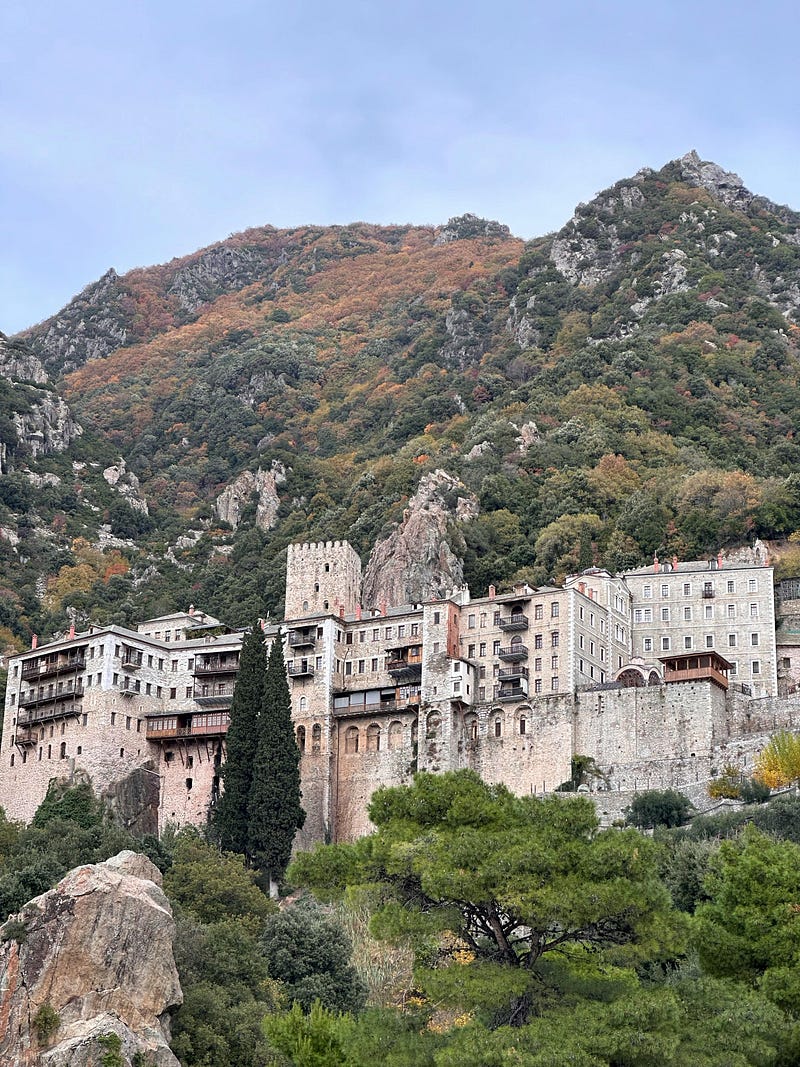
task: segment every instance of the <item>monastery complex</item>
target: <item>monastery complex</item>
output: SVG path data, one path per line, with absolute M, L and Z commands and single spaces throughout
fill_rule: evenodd
M 265 641 L 284 640 L 307 818 L 297 845 L 354 838 L 370 829 L 365 806 L 377 786 L 408 783 L 417 769 L 436 772 L 468 767 L 520 794 L 548 792 L 570 777 L 573 756 L 592 757 L 604 777 L 595 781 L 596 801 L 610 811 L 635 788 L 700 789 L 727 763 L 747 773 L 771 732 L 800 723 L 800 704 L 793 681 L 800 673 L 800 636 L 776 639 L 772 568 L 758 554 L 746 561 L 661 562 L 621 575 L 594 568 L 568 578 L 561 588 L 524 586 L 472 600 L 466 587 L 422 603 L 360 608 L 361 561 L 347 541 L 295 544 L 288 549 L 284 622 L 264 625 Z M 134 631 L 111 625 L 75 634 L 10 658 L 0 761 L 0 803 L 10 818 L 30 820 L 53 778 L 89 778 L 129 825 L 143 829 L 205 822 L 217 791 L 242 635 L 191 606 L 188 611 L 143 622 Z M 788 603 L 800 601 L 800 590 L 790 587 Z

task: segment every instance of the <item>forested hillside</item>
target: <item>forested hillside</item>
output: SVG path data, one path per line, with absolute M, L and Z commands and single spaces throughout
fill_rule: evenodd
M 364 557 L 399 518 L 424 473 L 440 468 L 461 479 L 481 505 L 478 516 L 451 522 L 449 538 L 475 594 L 520 576 L 537 583 L 594 562 L 617 568 L 645 563 L 655 552 L 689 558 L 761 537 L 782 543 L 800 528 L 800 450 L 796 441 L 800 330 L 800 214 L 749 193 L 738 178 L 690 154 L 656 171 L 643 170 L 582 205 L 560 232 L 523 243 L 498 224 L 465 215 L 440 228 L 366 225 L 251 230 L 164 266 L 106 275 L 55 316 L 19 338 L 39 356 L 85 432 L 61 454 L 24 460 L 0 477 L 0 525 L 20 541 L 1 540 L 3 581 L 17 605 L 0 619 L 18 638 L 67 626 L 69 618 L 126 621 L 192 601 L 236 624 L 281 608 L 284 547 L 297 539 L 348 537 Z M 29 472 L 59 477 L 47 492 L 31 484 Z M 255 478 L 266 479 L 273 506 L 254 496 Z M 236 510 L 216 502 L 232 485 L 239 494 Z M 116 481 L 100 475 L 112 463 L 121 473 Z

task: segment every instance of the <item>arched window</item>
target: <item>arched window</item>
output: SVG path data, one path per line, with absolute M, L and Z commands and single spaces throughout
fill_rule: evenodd
M 391 750 L 397 750 L 402 748 L 403 740 L 403 727 L 400 721 L 395 720 L 389 724 L 388 735 L 388 748 Z
M 302 603 L 302 611 L 307 613 L 308 609 L 308 601 L 304 600 Z
M 511 647 L 515 648 L 522 645 L 522 637 L 518 634 L 511 637 Z
M 306 736 L 306 731 L 303 725 L 297 727 L 296 734 L 297 744 L 298 748 L 301 753 L 305 752 Z
M 476 715 L 474 713 L 464 716 L 464 736 L 467 741 L 476 741 L 478 737 L 478 720 Z
M 378 752 L 380 749 L 380 726 L 374 723 L 367 726 L 366 737 L 366 748 L 367 752 Z
M 306 696 L 301 696 L 299 700 L 299 711 L 304 713 L 307 709 L 308 701 Z
M 494 734 L 495 738 L 500 738 L 502 735 L 502 719 L 498 716 L 494 721 Z
M 440 716 L 437 712 L 432 712 L 427 716 L 426 725 L 426 736 L 429 738 L 436 738 L 440 730 L 442 721 Z
M 350 726 L 345 733 L 345 753 L 350 754 L 359 752 L 359 732 L 357 726 Z
M 67 754 L 66 748 L 67 750 L 66 742 L 62 742 L 60 746 L 60 759 L 65 759 Z
M 321 727 L 318 723 L 313 725 L 312 730 L 312 751 L 316 753 L 320 752 L 321 748 Z
M 416 719 L 412 722 L 411 729 L 411 736 L 412 746 L 417 746 L 418 742 L 418 723 Z
M 525 735 L 527 728 L 527 720 L 525 715 L 521 715 L 519 719 L 519 731 L 520 735 Z

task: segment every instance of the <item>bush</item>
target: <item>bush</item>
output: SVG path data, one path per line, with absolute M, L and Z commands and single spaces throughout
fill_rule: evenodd
M 693 810 L 691 802 L 684 794 L 671 790 L 650 790 L 637 795 L 626 811 L 626 823 L 641 829 L 651 829 L 658 826 L 673 827 L 681 826 L 688 821 Z

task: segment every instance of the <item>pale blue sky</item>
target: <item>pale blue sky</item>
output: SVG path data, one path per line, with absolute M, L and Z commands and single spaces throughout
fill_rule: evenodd
M 794 0 L 682 0 L 530 1 L 304 0 L 279 4 L 269 0 L 142 0 L 113 4 L 94 0 L 2 0 L 0 24 L 0 330 L 9 334 L 52 314 L 111 265 L 120 271 L 166 261 L 250 226 L 353 221 L 439 223 L 468 210 L 504 222 L 519 236 L 532 237 L 561 226 L 577 203 L 644 165 L 657 167 L 692 148 L 741 175 L 750 189 L 800 209 L 800 114 L 796 50 L 800 17 Z

